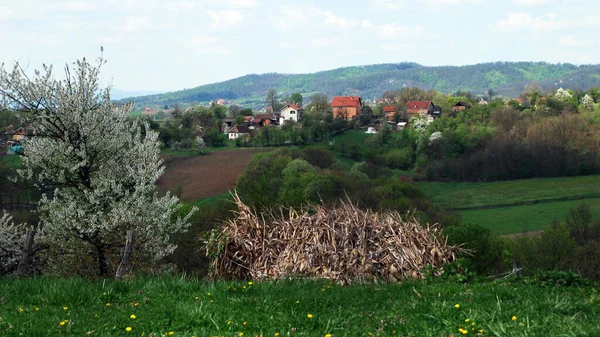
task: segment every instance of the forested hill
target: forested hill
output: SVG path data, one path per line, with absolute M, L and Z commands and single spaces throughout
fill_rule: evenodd
M 295 92 L 308 96 L 316 92 L 324 93 L 331 97 L 335 95 L 358 95 L 368 99 L 378 99 L 384 91 L 398 89 L 404 86 L 416 86 L 426 90 L 432 88 L 444 93 L 452 93 L 460 90 L 480 94 L 486 93 L 491 87 L 496 94 L 511 97 L 517 97 L 527 84 L 537 83 L 541 89 L 557 87 L 586 89 L 600 85 L 600 65 L 551 64 L 542 62 L 497 62 L 463 66 L 440 66 L 432 67 L 411 63 L 384 64 L 348 67 L 308 74 L 282 74 L 272 73 L 259 75 L 253 74 L 226 81 L 173 92 L 131 98 L 137 106 L 185 104 L 191 102 L 201 103 L 221 99 L 252 107 L 262 106 L 267 91 L 273 87 L 281 99 Z

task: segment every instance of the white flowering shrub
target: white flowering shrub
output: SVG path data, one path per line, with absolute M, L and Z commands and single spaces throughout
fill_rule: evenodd
M 558 88 L 556 92 L 555 97 L 563 99 L 570 98 L 573 96 L 566 90 L 561 87 L 562 88 Z
M 592 110 L 593 108 L 594 101 L 592 97 L 588 94 L 585 94 L 583 98 L 582 96 L 581 103 L 586 109 L 588 109 Z
M 206 146 L 206 144 L 203 138 L 199 136 L 197 136 L 196 139 L 196 150 L 198 154 L 202 154 Z
M 155 183 L 165 170 L 159 157 L 159 135 L 137 119 L 130 119 L 131 103 L 118 107 L 110 102 L 110 87 L 100 90 L 99 85 L 99 72 L 104 60 L 100 58 L 97 65 L 90 64 L 85 59 L 75 62 L 73 69 L 66 68 L 66 79 L 56 81 L 52 76 L 52 68 L 44 66 L 43 71 L 36 71 L 33 77 L 27 77 L 17 63 L 10 73 L 0 68 L 0 94 L 8 98 L 10 108 L 27 113 L 28 123 L 34 130 L 34 136 L 24 139 L 23 168 L 17 171 L 21 179 L 32 179 L 41 190 L 53 192 L 42 195 L 38 208 L 41 218 L 40 239 L 51 245 L 71 249 L 74 241 L 85 242 L 94 249 L 100 275 L 106 274 L 119 256 L 113 256 L 123 247 L 126 230 L 132 230 L 134 234 L 134 253 L 143 259 L 157 260 L 173 252 L 176 247 L 171 238 L 173 234 L 186 231 L 191 216 L 195 209 L 186 215 L 174 218 L 173 214 L 181 207 L 177 197 L 169 195 L 159 196 L 156 191 Z
M 429 144 L 431 144 L 437 141 L 442 139 L 443 137 L 442 133 L 440 131 L 436 131 L 431 134 L 428 140 L 429 142 Z
M 410 123 L 415 130 L 421 135 L 423 135 L 427 129 L 427 128 L 432 121 L 429 117 L 426 111 L 422 111 L 417 115 L 413 117 L 410 119 Z
M 0 216 L 0 275 L 4 275 L 12 272 L 17 269 L 25 238 L 24 224 L 15 225 L 12 216 L 4 210 L 1 218 Z

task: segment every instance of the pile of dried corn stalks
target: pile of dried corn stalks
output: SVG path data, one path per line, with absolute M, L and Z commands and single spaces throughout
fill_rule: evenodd
M 359 209 L 350 203 L 341 203 L 338 207 L 330 208 L 320 205 L 304 209 L 300 212 L 293 209 L 282 209 L 278 212 L 270 211 L 258 214 L 253 211 L 234 195 L 239 210 L 233 220 L 228 221 L 220 232 L 214 231 L 206 243 L 207 255 L 212 257 L 210 277 L 217 279 L 256 279 L 294 277 L 312 277 L 333 279 L 345 283 L 354 280 L 365 280 L 382 279 L 393 282 L 408 277 L 420 277 L 422 268 L 430 264 L 434 270 L 455 259 L 455 254 L 460 248 L 449 246 L 440 236 L 440 229 L 436 226 L 422 227 L 412 215 L 404 216 L 394 212 L 380 214 Z

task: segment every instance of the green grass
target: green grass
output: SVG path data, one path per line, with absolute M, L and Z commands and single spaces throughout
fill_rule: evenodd
M 199 199 L 192 202 L 191 204 L 198 207 L 210 207 L 214 205 L 218 202 L 222 200 L 232 200 L 230 192 L 229 191 L 224 193 L 223 193 L 213 196 Z
M 459 328 L 469 330 L 468 335 L 474 335 L 482 328 L 481 336 L 596 336 L 600 334 L 600 295 L 596 287 L 546 287 L 524 283 L 489 283 L 473 284 L 409 282 L 398 284 L 384 284 L 366 283 L 342 286 L 323 281 L 297 280 L 273 282 L 201 282 L 179 278 L 141 279 L 129 282 L 100 281 L 90 282 L 77 279 L 1 279 L 0 287 L 0 335 L 5 336 L 189 336 L 378 336 L 459 336 Z
M 464 222 L 474 223 L 490 229 L 492 233 L 503 235 L 531 231 L 543 230 L 552 224 L 554 219 L 564 222 L 566 216 L 570 210 L 579 206 L 583 203 L 587 203 L 590 208 L 594 219 L 600 218 L 600 203 L 595 199 L 593 200 L 575 200 L 535 204 L 487 209 L 467 210 L 462 210 L 458 212 L 461 215 Z
M 21 166 L 21 160 L 20 156 L 16 155 L 6 155 L 4 156 L 0 156 L 0 160 L 2 163 L 1 165 L 6 165 L 6 167 L 13 168 L 20 168 Z
M 553 178 L 531 179 L 484 183 L 453 183 L 423 182 L 419 184 L 424 193 L 432 200 L 444 208 L 466 208 L 517 203 L 530 201 L 577 197 L 588 198 L 600 198 L 600 175 Z

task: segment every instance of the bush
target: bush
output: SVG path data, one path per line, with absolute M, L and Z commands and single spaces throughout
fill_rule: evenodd
M 504 256 L 509 247 L 509 243 L 497 236 L 491 234 L 490 230 L 478 225 L 468 223 L 464 223 L 459 226 L 444 227 L 443 232 L 448 237 L 448 243 L 453 245 L 464 244 L 464 248 L 471 250 L 471 255 L 465 257 L 470 264 L 467 268 L 481 275 L 502 273 L 508 269 Z
M 413 156 L 411 148 L 406 148 L 402 149 L 395 149 L 390 151 L 386 153 L 384 157 L 386 166 L 387 166 L 393 169 L 408 170 L 413 167 Z
M 316 167 L 323 168 L 323 169 L 332 167 L 335 161 L 335 157 L 327 149 L 323 147 L 312 146 L 304 149 L 303 152 L 307 161 L 312 165 Z

